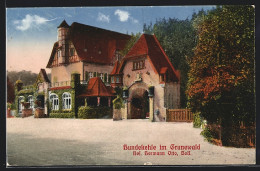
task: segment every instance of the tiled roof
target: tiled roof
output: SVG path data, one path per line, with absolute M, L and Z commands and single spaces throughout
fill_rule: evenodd
M 67 89 L 71 89 L 73 87 L 69 86 L 64 86 L 62 87 L 54 87 L 49 89 L 52 90 L 58 90 Z
M 114 94 L 115 92 L 112 87 L 107 87 L 102 81 L 100 77 L 93 77 L 95 78 L 91 78 L 88 83 L 87 87 L 86 92 L 78 96 L 80 97 L 91 96 L 95 96 L 99 97 L 104 96 L 115 96 Z
M 161 69 L 163 71 L 168 70 L 169 74 L 169 76 L 172 76 L 173 80 L 177 81 L 180 80 L 179 74 L 177 72 L 171 63 L 168 57 L 165 53 L 155 35 L 142 34 L 140 38 L 139 39 L 130 50 L 121 63 L 120 68 L 120 72 L 121 72 L 125 62 L 130 59 L 135 58 L 146 56 L 149 58 L 155 70 L 155 72 L 160 73 Z
M 46 67 L 47 68 L 51 68 L 52 63 L 56 52 L 56 50 L 58 47 L 58 42 L 55 42 L 53 46 L 53 47 L 50 58 L 49 59 L 48 63 Z
M 68 40 L 72 42 L 79 57 L 80 61 L 83 61 L 91 63 L 107 64 L 111 64 L 116 50 L 122 50 L 128 41 L 129 39 L 130 41 L 131 36 L 124 34 L 95 27 L 74 22 L 69 27 L 69 35 Z M 53 58 L 52 56 L 54 55 L 52 52 L 47 68 L 50 68 Z M 57 48 L 58 47 L 54 46 L 53 49 L 56 47 Z M 53 52 L 56 52 L 56 48 L 55 51 Z
M 119 68 L 120 64 L 118 60 L 117 60 L 114 65 L 114 67 L 111 73 L 109 74 L 112 75 L 119 74 Z
M 103 29 L 90 26 L 81 24 L 75 22 L 71 25 L 70 32 L 70 39 L 74 45 L 76 49 L 76 51 L 79 57 L 82 61 L 84 61 L 92 63 L 110 64 L 112 61 L 113 56 L 116 50 L 120 50 L 124 48 L 125 45 L 130 38 L 130 36 L 128 35 L 123 34 Z

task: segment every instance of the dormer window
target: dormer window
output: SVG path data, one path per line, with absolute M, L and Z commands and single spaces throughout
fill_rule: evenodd
M 58 57 L 61 57 L 61 50 L 58 50 Z

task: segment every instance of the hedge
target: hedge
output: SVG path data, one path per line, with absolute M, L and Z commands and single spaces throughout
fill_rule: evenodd
M 49 116 L 51 118 L 75 118 L 75 113 L 73 112 L 69 113 L 50 113 Z
M 202 124 L 202 122 L 201 113 L 199 112 L 195 113 L 193 115 L 193 127 L 198 128 L 200 128 Z
M 78 118 L 87 119 L 101 118 L 105 117 L 112 118 L 112 109 L 109 107 L 97 107 L 85 106 L 81 106 L 80 108 L 79 106 L 78 114 Z

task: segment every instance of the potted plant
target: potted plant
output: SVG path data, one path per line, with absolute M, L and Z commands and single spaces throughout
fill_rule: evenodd
M 11 103 L 7 103 L 7 118 L 11 117 L 10 111 L 11 109 Z
M 41 101 L 40 100 L 36 100 L 34 101 L 35 105 L 35 111 L 34 118 L 44 118 L 45 116 L 44 112 L 44 108 L 41 108 Z
M 24 108 L 22 111 L 22 117 L 27 117 L 32 115 L 32 109 L 30 107 L 30 103 L 29 102 L 25 102 L 23 101 L 21 102 Z
M 14 117 L 16 112 L 16 108 L 14 103 L 12 103 L 11 106 L 11 116 Z

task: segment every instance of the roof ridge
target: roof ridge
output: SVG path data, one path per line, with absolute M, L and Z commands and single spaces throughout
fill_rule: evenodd
M 158 40 L 155 35 L 153 35 L 154 39 L 156 42 L 156 43 L 159 47 L 165 58 L 174 72 L 175 74 L 178 78 L 178 80 L 180 80 L 179 76 L 176 72 L 176 71 L 171 62 L 169 59 L 169 58 L 162 48 Z

